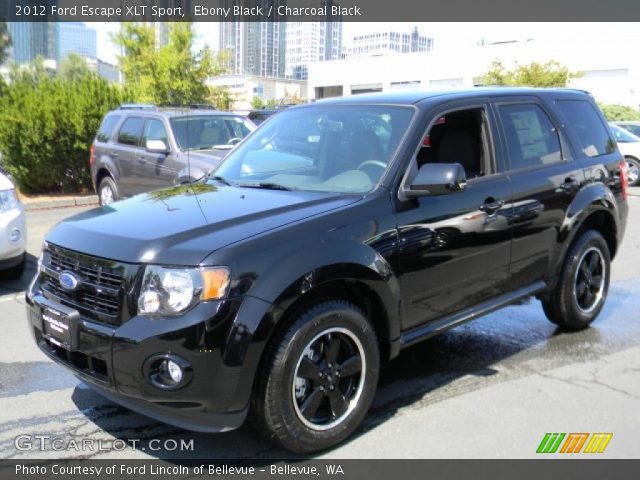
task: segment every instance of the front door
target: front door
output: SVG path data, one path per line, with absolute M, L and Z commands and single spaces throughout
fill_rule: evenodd
M 403 330 L 445 317 L 453 313 L 483 302 L 503 292 L 506 288 L 511 247 L 510 204 L 511 188 L 509 178 L 497 171 L 493 141 L 495 122 L 487 103 L 466 107 L 458 107 L 453 112 L 445 106 L 443 112 L 435 115 L 415 159 L 418 168 L 425 163 L 459 163 L 464 167 L 467 177 L 467 187 L 464 191 L 437 196 L 428 196 L 406 201 L 397 214 L 399 249 L 398 258 L 404 309 Z

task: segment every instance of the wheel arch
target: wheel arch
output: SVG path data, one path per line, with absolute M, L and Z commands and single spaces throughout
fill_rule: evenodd
M 552 261 L 548 277 L 549 288 L 554 288 L 568 251 L 573 244 L 584 231 L 591 229 L 597 230 L 604 238 L 609 248 L 611 259 L 615 257 L 618 249 L 620 228 L 618 208 L 613 194 L 604 184 L 596 183 L 582 190 L 574 200 L 568 210 L 558 238 L 558 247 Z

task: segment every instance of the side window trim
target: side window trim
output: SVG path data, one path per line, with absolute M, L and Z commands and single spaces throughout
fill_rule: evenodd
M 553 115 L 542 101 L 534 97 L 513 99 L 505 98 L 495 99 L 492 103 L 495 109 L 495 115 L 498 129 L 499 129 L 505 166 L 506 168 L 502 173 L 508 174 L 532 171 L 545 168 L 551 165 L 556 165 L 569 162 L 573 160 L 572 156 L 566 155 L 570 150 L 567 142 L 562 133 L 559 120 L 555 115 Z M 557 135 L 560 149 L 560 160 L 550 164 L 534 165 L 517 168 L 512 168 L 508 145 L 507 136 L 503 122 L 499 111 L 501 106 L 511 106 L 513 105 L 535 105 L 544 113 L 549 121 L 553 126 Z
M 140 116 L 124 116 L 122 121 L 118 128 L 117 133 L 115 140 L 115 144 L 136 148 L 141 148 L 140 144 L 146 122 L 146 117 Z M 135 145 L 124 143 L 120 143 L 120 134 L 126 122 L 131 119 L 138 119 L 142 120 L 142 128 L 138 137 L 137 142 Z

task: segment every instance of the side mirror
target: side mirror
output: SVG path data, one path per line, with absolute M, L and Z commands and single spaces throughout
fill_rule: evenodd
M 428 163 L 421 166 L 405 193 L 410 197 L 415 197 L 431 195 L 441 195 L 454 193 L 466 190 L 466 177 L 464 169 L 460 164 L 456 163 L 450 164 Z
M 151 153 L 168 153 L 169 149 L 165 142 L 161 140 L 147 140 L 146 145 L 146 150 Z

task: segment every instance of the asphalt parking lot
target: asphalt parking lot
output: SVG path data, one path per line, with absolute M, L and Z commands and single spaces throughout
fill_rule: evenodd
M 608 303 L 591 329 L 573 334 L 560 333 L 545 318 L 537 301 L 509 308 L 453 330 L 407 350 L 383 368 L 379 391 L 365 424 L 353 438 L 321 456 L 329 458 L 532 458 L 545 432 L 609 432 L 614 434 L 603 456 L 609 458 L 638 458 L 638 439 L 640 435 L 640 323 L 637 318 L 640 305 L 640 188 L 632 191 L 626 237 L 614 264 Z M 23 292 L 35 270 L 36 259 L 45 232 L 59 220 L 84 210 L 80 207 L 28 212 L 30 266 L 22 281 L 0 283 L 0 458 L 51 458 L 74 457 L 113 458 L 289 458 L 260 439 L 250 425 L 224 435 L 191 433 L 150 420 L 101 398 L 37 350 L 27 328 Z M 88 438 L 93 448 L 74 449 L 68 446 Z M 56 440 L 62 450 L 51 449 L 51 440 Z M 180 451 L 180 441 L 184 439 L 187 449 Z

